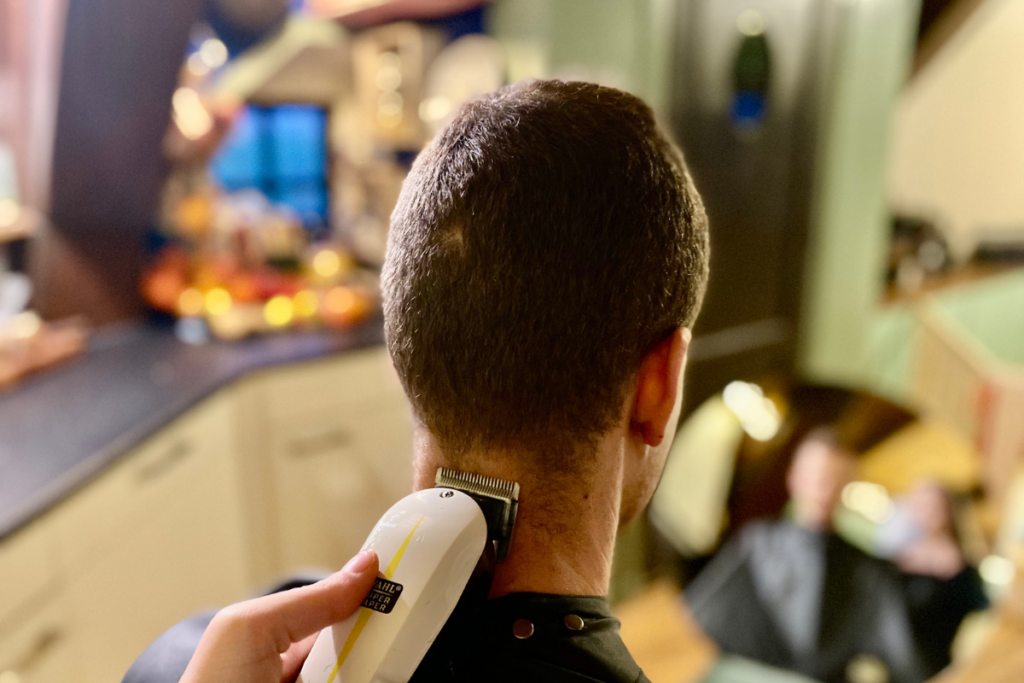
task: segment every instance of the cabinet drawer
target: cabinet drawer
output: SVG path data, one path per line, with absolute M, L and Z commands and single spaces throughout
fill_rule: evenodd
M 58 575 L 57 563 L 54 554 L 53 538 L 49 526 L 38 521 L 0 543 L 0 627 L 26 606 L 36 601 L 48 590 L 52 590 Z
M 222 472 L 213 471 L 195 481 L 190 499 L 170 501 L 138 528 L 119 537 L 90 567 L 75 572 L 67 582 L 64 599 L 73 630 L 68 646 L 76 664 L 75 677 L 67 680 L 85 683 L 118 682 L 135 659 L 156 637 L 179 621 L 195 613 L 216 609 L 246 597 L 244 554 L 237 510 L 225 490 L 230 483 Z
M 59 681 L 74 680 L 71 676 L 70 657 L 68 653 L 68 622 L 59 610 L 56 599 L 50 599 L 46 605 L 35 613 L 5 630 L 0 629 L 0 680 L 21 683 L 55 683 Z
M 150 518 L 158 510 L 172 501 L 188 501 L 191 495 L 194 482 L 208 470 L 217 457 L 226 457 L 232 443 L 232 414 L 227 396 L 221 395 L 203 403 L 137 449 L 57 510 L 55 524 L 63 559 L 69 567 L 78 570 L 91 562 L 111 544 Z
M 396 501 L 410 492 L 412 476 L 411 454 L 412 450 L 409 411 L 403 402 L 379 400 L 368 402 L 358 408 L 308 415 L 294 421 L 290 428 L 274 432 L 271 441 L 273 487 L 275 491 L 281 567 L 286 572 L 309 566 L 337 569 L 357 551 L 380 516 Z
M 339 493 L 354 494 L 371 485 L 378 495 L 403 497 L 411 491 L 412 473 L 412 433 L 410 412 L 405 405 L 386 400 L 368 400 L 363 405 L 330 411 L 318 411 L 293 420 L 289 427 L 275 430 L 271 438 L 272 460 L 279 476 L 285 471 L 305 471 L 311 476 L 318 471 L 325 474 L 336 473 L 339 479 L 347 479 L 351 483 L 335 486 Z M 354 469 L 358 469 L 362 474 L 356 475 Z
M 274 371 L 265 376 L 263 388 L 267 415 L 271 426 L 284 425 L 294 417 L 330 408 L 335 409 L 361 405 L 381 397 L 404 395 L 385 346 L 380 346 L 351 352 L 333 358 Z

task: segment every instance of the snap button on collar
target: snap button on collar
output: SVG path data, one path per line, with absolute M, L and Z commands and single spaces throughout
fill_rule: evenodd
M 517 619 L 513 625 L 513 633 L 517 639 L 526 639 L 532 636 L 534 632 L 534 625 L 527 619 Z
M 585 625 L 584 620 L 579 616 L 575 614 L 569 614 L 564 617 L 563 622 L 566 628 L 573 631 L 579 631 L 583 629 Z

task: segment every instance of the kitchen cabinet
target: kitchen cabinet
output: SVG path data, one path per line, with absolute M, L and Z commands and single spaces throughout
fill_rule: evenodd
M 117 681 L 142 650 L 169 626 L 197 611 L 216 608 L 245 597 L 247 592 L 244 550 L 234 456 L 233 407 L 230 390 L 199 406 L 130 456 L 122 464 L 56 511 L 66 575 L 63 600 L 71 621 L 69 645 L 76 663 L 76 679 L 89 682 Z
M 232 428 L 233 406 L 231 392 L 226 391 L 200 404 L 137 448 L 57 508 L 54 522 L 63 562 L 77 572 L 109 553 L 111 548 L 140 528 L 144 528 L 157 515 L 169 507 L 195 503 L 201 505 L 205 502 L 194 488 L 199 479 L 212 477 L 223 484 L 226 505 L 237 505 L 237 493 L 234 488 L 232 469 L 234 465 L 234 433 Z
M 357 552 L 377 521 L 392 504 L 410 490 L 409 468 L 401 459 L 409 457 L 409 436 L 400 421 L 401 415 L 371 404 L 344 414 L 315 414 L 275 433 L 270 443 L 275 489 L 275 502 L 280 533 L 279 548 L 283 571 L 289 572 L 311 567 L 336 570 Z
M 60 683 L 73 680 L 85 680 L 71 675 L 76 669 L 68 643 L 70 630 L 68 621 L 57 596 L 49 595 L 24 619 L 0 628 L 0 682 L 5 683 Z
M 145 647 L 170 626 L 192 614 L 218 608 L 253 595 L 274 582 L 306 569 L 335 570 L 355 554 L 380 516 L 412 487 L 410 410 L 385 348 L 376 347 L 312 362 L 281 367 L 250 375 L 197 405 L 117 461 L 36 521 L 0 542 L 0 674 L 2 683 L 116 683 Z
M 38 520 L 0 544 L 0 682 L 5 683 L 44 683 L 67 680 L 66 675 L 70 670 L 70 657 L 67 645 L 68 623 L 59 599 L 60 571 L 57 560 L 54 530 L 47 520 Z
M 411 412 L 386 350 L 381 347 L 347 355 L 331 364 L 317 364 L 301 373 L 282 371 L 266 378 L 262 388 L 265 398 L 265 419 L 260 422 L 267 431 L 265 440 L 277 534 L 278 572 L 283 575 L 309 568 L 335 571 L 357 552 L 379 518 L 393 503 L 411 491 Z
M 5 625 L 42 598 L 46 593 L 54 590 L 59 579 L 59 572 L 53 530 L 51 526 L 43 521 L 38 521 L 19 531 L 0 545 L 0 634 Z

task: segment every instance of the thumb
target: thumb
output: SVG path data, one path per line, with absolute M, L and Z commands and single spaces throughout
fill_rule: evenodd
M 299 642 L 305 638 L 347 618 L 357 611 L 373 584 L 378 572 L 378 558 L 372 550 L 364 550 L 354 557 L 342 570 L 315 584 L 267 596 L 257 601 L 250 614 L 256 628 L 265 627 L 273 634 L 280 654 L 288 650 L 291 644 Z

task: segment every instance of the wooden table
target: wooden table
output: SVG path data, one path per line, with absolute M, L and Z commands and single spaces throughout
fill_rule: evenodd
M 614 613 L 622 623 L 621 634 L 624 642 L 637 663 L 653 683 L 697 683 L 704 678 L 718 660 L 720 652 L 716 644 L 706 637 L 685 610 L 678 588 L 668 581 L 660 581 L 652 584 L 637 596 L 617 606 Z

